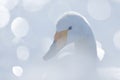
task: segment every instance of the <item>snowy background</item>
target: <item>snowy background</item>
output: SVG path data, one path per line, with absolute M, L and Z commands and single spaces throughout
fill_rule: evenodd
M 0 0 L 0 80 L 47 80 L 46 77 L 47 75 L 44 68 L 47 67 L 43 60 L 42 61 L 42 56 L 46 53 L 53 40 L 53 37 L 56 30 L 55 24 L 57 20 L 64 12 L 71 11 L 75 11 L 86 17 L 89 22 L 92 26 L 91 27 L 94 33 L 96 39 L 98 55 L 101 61 L 101 66 L 104 67 L 108 66 L 110 67 L 114 67 L 114 71 L 120 67 L 120 15 L 120 0 Z M 120 77 L 120 72 L 119 75 Z

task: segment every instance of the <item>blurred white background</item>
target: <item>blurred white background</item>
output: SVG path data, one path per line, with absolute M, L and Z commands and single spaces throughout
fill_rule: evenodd
M 97 45 L 98 56 L 101 61 L 101 66 L 104 67 L 110 66 L 109 67 L 115 66 L 113 67 L 118 68 L 120 67 L 120 32 L 120 0 L 0 0 L 0 80 L 49 80 L 45 78 L 48 76 L 45 68 L 50 69 L 46 67 L 50 64 L 45 64 L 43 60 L 42 61 L 42 56 L 46 53 L 53 39 L 53 36 L 56 30 L 55 24 L 57 20 L 64 12 L 71 11 L 75 11 L 86 17 L 90 24 L 95 36 Z M 47 70 L 51 73 L 53 71 Z M 57 74 L 53 72 L 52 74 Z

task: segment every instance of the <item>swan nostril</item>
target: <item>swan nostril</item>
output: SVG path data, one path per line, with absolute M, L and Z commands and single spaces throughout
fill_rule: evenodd
M 72 30 L 72 26 L 71 25 L 68 29 L 68 30 Z

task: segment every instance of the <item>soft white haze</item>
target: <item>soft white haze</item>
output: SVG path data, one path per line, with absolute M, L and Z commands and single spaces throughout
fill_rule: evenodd
M 77 65 L 77 60 L 72 62 L 71 57 L 72 55 L 73 57 L 72 50 L 73 52 L 75 48 L 75 44 L 71 44 L 67 46 L 59 52 L 57 56 L 52 59 L 48 61 L 43 61 L 43 57 L 49 49 L 54 39 L 54 35 L 56 31 L 56 23 L 59 18 L 62 15 L 66 12 L 71 11 L 75 11 L 82 15 L 87 19 L 91 26 L 90 27 L 92 30 L 94 34 L 96 41 L 97 51 L 97 55 L 100 61 L 97 68 L 98 74 L 101 78 L 103 80 L 120 80 L 120 25 L 120 0 L 0 0 L 0 80 L 63 80 L 66 76 L 67 80 L 78 80 L 76 79 L 68 79 L 69 75 L 70 77 L 75 76 L 79 76 L 79 74 L 75 75 L 74 72 L 81 69 L 79 64 L 76 68 L 75 65 Z M 65 67 L 67 66 L 71 66 L 69 68 Z M 85 70 L 80 71 L 84 73 Z
M 22 0 L 23 5 L 22 3 L 24 9 L 31 12 L 35 12 L 40 10 L 41 9 L 47 4 L 51 1 L 49 0 Z

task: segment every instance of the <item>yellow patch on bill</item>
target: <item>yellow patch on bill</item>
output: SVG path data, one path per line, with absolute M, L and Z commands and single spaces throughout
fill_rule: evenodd
M 55 42 L 57 43 L 57 47 L 60 48 L 64 45 L 65 45 L 67 40 L 67 36 L 68 30 L 63 30 L 65 31 L 57 32 L 56 33 L 54 37 Z

